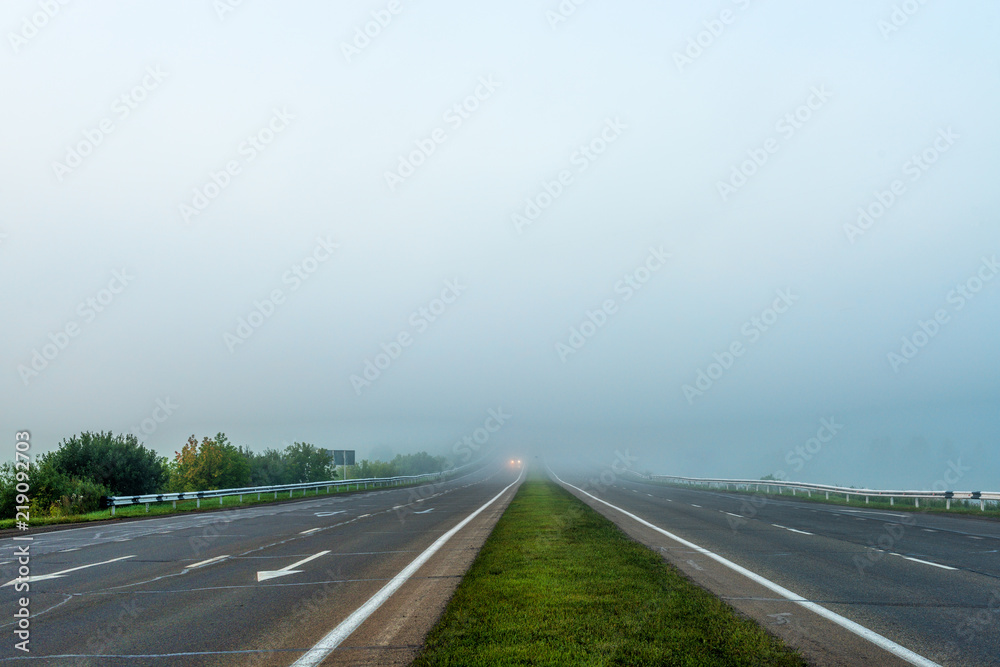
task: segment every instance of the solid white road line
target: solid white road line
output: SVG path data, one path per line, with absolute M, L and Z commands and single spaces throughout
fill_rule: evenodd
M 363 605 L 357 609 L 294 663 L 291 667 L 316 667 L 392 595 L 432 556 L 453 536 L 519 482 L 524 474 L 524 469 L 515 481 L 439 538 L 401 571 Z
M 325 550 L 285 567 L 275 571 L 257 571 L 257 581 L 259 582 L 292 574 L 300 573 L 301 571 L 293 569 L 297 567 L 329 553 L 329 550 Z
M 594 496 L 580 488 L 563 481 L 550 470 L 551 474 L 561 483 L 613 509 L 685 546 L 698 552 L 741 574 L 787 599 L 825 618 L 908 662 L 919 667 L 941 667 L 940 665 L 851 620 L 813 602 L 727 559 L 661 528 L 625 510 Z
M 32 575 L 28 577 L 18 579 L 14 579 L 6 583 L 2 587 L 10 586 L 19 581 L 26 581 L 30 583 L 62 577 L 71 572 L 119 561 L 135 557 L 135 555 L 129 555 L 102 562 L 79 566 L 50 574 L 42 575 Z
M 889 552 L 893 555 L 915 562 L 924 564 L 936 567 L 947 570 L 956 571 L 957 568 L 920 559 L 899 554 L 894 552 Z

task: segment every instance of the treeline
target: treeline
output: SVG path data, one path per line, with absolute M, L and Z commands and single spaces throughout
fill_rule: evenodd
M 56 450 L 37 457 L 28 470 L 30 513 L 32 517 L 77 515 L 98 510 L 101 496 L 121 496 L 314 482 L 337 479 L 337 471 L 329 454 L 309 443 L 297 442 L 280 450 L 270 448 L 260 453 L 232 444 L 223 432 L 199 441 L 192 435 L 173 458 L 163 457 L 144 445 L 133 435 L 115 435 L 110 432 L 85 433 L 64 440 Z M 422 452 L 411 455 L 398 455 L 390 462 L 363 460 L 347 472 L 350 478 L 386 477 L 437 472 L 445 469 L 446 459 Z M 12 461 L 0 464 L 0 518 L 14 518 L 17 505 L 17 471 Z

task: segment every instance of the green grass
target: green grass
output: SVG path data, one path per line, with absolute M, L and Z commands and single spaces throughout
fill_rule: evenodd
M 897 497 L 892 504 L 884 497 L 869 496 L 869 503 L 865 502 L 864 497 L 852 494 L 849 499 L 842 494 L 831 493 L 828 500 L 823 492 L 812 492 L 811 496 L 805 490 L 797 490 L 793 497 L 790 489 L 783 493 L 701 486 L 656 481 L 646 482 L 685 489 L 709 490 L 715 492 L 731 493 L 769 498 L 802 501 L 853 507 L 908 512 L 921 512 L 951 514 L 992 519 L 1000 518 L 1000 509 L 987 503 L 985 510 L 981 510 L 979 500 L 952 500 L 950 509 L 946 507 L 946 500 L 919 498 L 919 507 L 914 503 L 914 499 Z M 763 481 L 759 483 L 763 490 L 767 482 Z
M 31 517 L 30 527 L 123 519 L 127 518 L 160 516 L 190 512 L 217 510 L 221 508 L 237 508 L 286 501 L 290 499 L 288 491 L 279 492 L 276 500 L 273 493 L 262 493 L 259 501 L 256 493 L 244 494 L 241 502 L 239 496 L 225 496 L 220 506 L 220 498 L 206 498 L 201 500 L 199 509 L 196 499 L 179 501 L 175 509 L 171 502 L 151 503 L 147 512 L 145 505 L 120 506 L 115 509 L 115 515 L 111 516 L 109 508 L 84 514 L 55 517 Z M 334 487 L 328 492 L 323 488 L 317 493 L 310 488 L 303 497 L 302 490 L 296 490 L 291 499 L 311 498 L 357 491 L 363 489 L 364 479 L 358 479 L 359 485 L 352 484 L 347 487 Z M 15 519 L 1 519 L 0 530 L 15 528 Z M 398 489 L 416 485 L 411 483 L 390 487 L 378 487 Z
M 789 648 L 688 579 L 651 550 L 627 537 L 619 528 L 556 485 L 535 474 L 524 483 L 492 532 L 413 665 L 682 665 L 696 667 L 752 665 L 805 666 L 805 662 Z

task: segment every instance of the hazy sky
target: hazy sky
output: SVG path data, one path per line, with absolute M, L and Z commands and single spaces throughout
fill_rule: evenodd
M 392 0 L 352 3 L 185 0 L 151 3 L 8 0 L 0 11 L 0 129 L 1 433 L 31 429 L 37 453 L 82 430 L 134 431 L 164 455 L 177 450 L 188 436 L 221 432 L 257 450 L 297 440 L 384 454 L 422 449 L 440 452 L 489 425 L 489 443 L 612 462 L 615 448 L 632 448 L 642 468 L 662 473 L 756 477 L 780 469 L 801 480 L 928 487 L 956 463 L 964 469 L 957 488 L 1000 487 L 1000 300 L 997 156 L 1000 151 L 1000 6 L 993 2 L 932 3 L 860 0 L 831 3 L 740 0 L 682 4 L 626 1 L 465 3 Z M 807 459 L 797 453 L 825 424 L 831 422 Z

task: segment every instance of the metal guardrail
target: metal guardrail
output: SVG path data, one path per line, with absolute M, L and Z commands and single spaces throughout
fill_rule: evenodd
M 304 497 L 306 490 L 316 489 L 318 494 L 320 488 L 326 487 L 327 491 L 333 487 L 356 486 L 360 489 L 394 486 L 422 481 L 438 480 L 455 473 L 469 465 L 440 472 L 419 475 L 382 478 L 364 478 L 254 487 L 141 495 L 133 496 L 107 496 L 102 498 L 102 508 L 111 507 L 111 516 L 115 516 L 115 507 L 145 504 L 148 513 L 150 503 L 172 502 L 175 508 L 177 501 L 196 499 L 198 508 L 202 499 L 218 498 L 222 506 L 224 497 L 239 496 L 241 502 L 244 495 L 257 494 L 259 500 L 264 493 L 273 493 L 276 500 L 279 493 L 288 492 L 291 499 L 296 491 L 301 490 Z
M 936 499 L 945 500 L 946 508 L 950 509 L 952 500 L 979 501 L 980 509 L 985 511 L 987 501 L 994 502 L 1000 501 L 1000 492 L 984 491 L 890 490 L 863 489 L 820 484 L 793 482 L 781 480 L 761 480 L 698 478 L 661 475 L 643 475 L 635 472 L 638 476 L 651 481 L 663 481 L 694 485 L 707 485 L 711 488 L 725 488 L 731 490 L 760 491 L 763 486 L 766 492 L 770 489 L 791 489 L 793 496 L 797 490 L 806 492 L 810 498 L 813 491 L 826 494 L 828 500 L 831 493 L 845 495 L 849 501 L 851 496 L 864 497 L 866 504 L 871 497 L 888 497 L 892 506 L 896 498 L 912 499 L 918 508 L 920 499 Z

